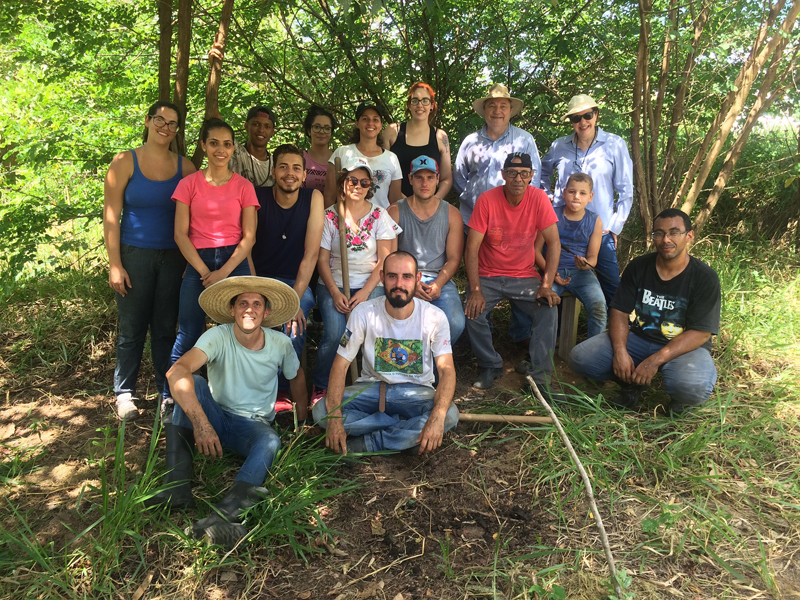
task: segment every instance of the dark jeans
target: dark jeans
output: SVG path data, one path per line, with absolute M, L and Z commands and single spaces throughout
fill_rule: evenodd
M 171 359 L 173 363 L 191 349 L 205 330 L 206 316 L 198 301 L 200 295 L 204 289 L 199 273 L 189 263 L 180 288 L 179 319 L 178 333 L 172 352 Z M 213 271 L 217 270 L 225 264 L 236 249 L 236 245 L 218 248 L 198 249 L 198 254 L 208 268 Z M 249 267 L 245 259 L 241 264 L 237 266 L 229 276 L 235 276 L 250 275 Z
M 607 306 L 611 306 L 610 305 L 620 281 L 620 275 L 615 246 L 611 233 L 607 233 L 603 235 L 596 265 L 595 270 L 599 282 L 603 291 Z
M 126 392 L 135 395 L 137 379 L 148 329 L 150 329 L 152 362 L 154 366 L 157 390 L 161 392 L 165 389 L 166 379 L 165 375 L 170 365 L 170 355 L 174 342 L 182 274 L 187 263 L 178 249 L 148 249 L 122 244 L 120 250 L 121 261 L 130 278 L 131 285 L 125 297 L 115 293 L 118 310 L 119 334 L 117 344 L 114 388 L 115 396 Z

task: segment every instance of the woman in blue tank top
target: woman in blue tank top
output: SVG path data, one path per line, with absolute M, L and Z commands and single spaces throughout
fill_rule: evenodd
M 118 309 L 119 330 L 114 385 L 117 413 L 121 420 L 130 420 L 139 415 L 136 405 L 136 384 L 147 333 L 150 329 L 152 358 L 158 393 L 166 393 L 166 377 L 175 336 L 181 280 L 186 263 L 174 240 L 175 207 L 172 195 L 179 181 L 197 170 L 190 161 L 171 150 L 177 133 L 183 127 L 183 118 L 178 108 L 171 103 L 162 101 L 151 105 L 145 118 L 144 143 L 138 148 L 117 154 L 110 165 L 104 184 L 104 238 L 109 260 L 109 284 L 115 293 Z

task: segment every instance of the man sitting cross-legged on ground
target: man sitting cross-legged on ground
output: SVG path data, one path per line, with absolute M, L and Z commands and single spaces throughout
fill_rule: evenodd
M 532 318 L 533 325 L 529 346 L 530 367 L 528 372 L 545 394 L 548 390 L 557 330 L 557 311 L 554 307 L 561 299 L 551 288 L 557 267 L 560 250 L 556 215 L 545 192 L 529 185 L 533 172 L 531 157 L 524 153 L 512 153 L 507 156 L 502 171 L 505 185 L 491 189 L 480 196 L 470 218 L 465 258 L 469 288 L 465 311 L 470 342 L 481 372 L 473 387 L 488 390 L 503 372 L 503 360 L 493 347 L 488 315 L 504 297 Z M 540 234 L 547 244 L 546 270 L 543 279 L 536 270 L 534 243 Z
M 444 432 L 456 427 L 459 411 L 452 402 L 456 380 L 447 319 L 443 312 L 429 303 L 414 297 L 420 278 L 415 257 L 409 253 L 397 251 L 386 257 L 381 275 L 386 297 L 372 299 L 357 306 L 352 312 L 331 370 L 325 402 L 317 402 L 313 409 L 314 421 L 327 430 L 326 445 L 336 453 L 398 451 L 419 446 L 418 454 L 430 453 L 441 445 Z M 363 343 L 363 372 L 357 383 L 345 388 L 345 375 Z M 439 374 L 439 387 L 434 389 L 433 358 Z
M 655 217 L 652 236 L 657 251 L 635 259 L 626 267 L 610 307 L 609 330 L 578 345 L 570 352 L 569 365 L 575 372 L 595 380 L 617 380 L 621 385 L 620 395 L 611 402 L 625 408 L 634 408 L 657 372 L 661 370 L 665 389 L 672 400 L 670 411 L 675 416 L 706 401 L 713 390 L 717 373 L 710 351 L 712 337 L 719 329 L 721 296 L 719 279 L 715 271 L 703 262 L 689 255 L 687 249 L 694 236 L 689 216 L 677 209 L 667 209 Z
M 434 159 L 427 156 L 419 156 L 412 162 L 409 177 L 414 194 L 389 207 L 387 212 L 403 231 L 398 236 L 398 248 L 411 254 L 417 259 L 421 274 L 421 280 L 416 291 L 416 296 L 431 303 L 444 311 L 448 320 L 452 344 L 456 343 L 465 328 L 465 318 L 458 290 L 452 278 L 460 265 L 463 253 L 464 237 L 461 216 L 456 208 L 436 196 L 439 179 L 438 165 Z
M 205 332 L 192 349 L 181 357 L 166 374 L 176 403 L 171 424 L 165 425 L 167 482 L 171 487 L 146 501 L 147 506 L 167 504 L 172 508 L 186 508 L 194 505 L 190 484 L 192 469 L 192 442 L 200 453 L 213 458 L 222 457 L 223 446 L 246 458 L 229 491 L 217 505 L 214 513 L 191 526 L 186 533 L 198 539 L 207 535 L 212 542 L 231 548 L 248 533 L 240 523 L 242 513 L 258 501 L 265 490 L 261 487 L 280 445 L 279 435 L 272 429 L 279 368 L 289 380 L 299 420 L 306 418 L 307 402 L 305 378 L 290 339 L 282 333 L 269 329 L 283 324 L 295 316 L 299 308 L 298 296 L 288 285 L 272 279 L 257 277 L 232 277 L 210 286 L 200 295 L 199 302 L 205 312 L 220 325 Z M 208 382 L 194 372 L 208 364 Z

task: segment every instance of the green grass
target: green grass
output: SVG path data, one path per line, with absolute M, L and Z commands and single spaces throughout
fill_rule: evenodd
M 647 412 L 627 413 L 611 410 L 602 397 L 613 389 L 571 389 L 572 400 L 555 407 L 572 442 L 591 477 L 628 598 L 665 598 L 664 581 L 687 597 L 780 598 L 792 591 L 785 570 L 800 547 L 800 384 L 800 273 L 795 256 L 763 247 L 722 245 L 707 237 L 692 251 L 718 269 L 723 289 L 722 330 L 714 349 L 720 382 L 705 408 L 681 420 L 671 420 L 656 408 L 667 400 L 658 388 L 646 394 Z M 11 442 L 0 443 L 0 598 L 129 598 L 154 572 L 163 574 L 160 584 L 175 597 L 187 596 L 200 579 L 227 569 L 243 574 L 242 589 L 249 590 L 256 573 L 282 552 L 297 557 L 299 566 L 319 552 L 319 538 L 348 535 L 330 531 L 326 523 L 334 499 L 370 482 L 343 481 L 335 458 L 318 441 L 284 432 L 284 446 L 268 480 L 269 498 L 250 511 L 249 551 L 226 554 L 186 538 L 182 532 L 191 519 L 204 516 L 228 487 L 239 464 L 236 459 L 196 460 L 198 511 L 185 514 L 143 509 L 142 500 L 159 489 L 163 457 L 156 437 L 149 435 L 133 450 L 143 431 L 102 425 L 85 448 L 76 449 L 98 477 L 64 506 L 65 537 L 43 536 L 48 512 L 21 501 L 51 449 L 42 439 L 51 425 L 31 413 L 26 423 L 35 440 L 26 446 Z M 484 427 L 476 434 L 453 437 L 458 452 L 476 452 L 513 443 L 520 446 L 519 477 L 553 530 L 532 547 L 513 548 L 514 531 L 500 527 L 489 550 L 491 559 L 482 566 L 465 565 L 468 546 L 447 531 L 429 542 L 430 553 L 441 578 L 470 598 L 600 598 L 611 594 L 604 557 L 580 480 L 553 427 Z M 0 320 L 0 376 L 7 406 L 45 396 L 56 404 L 64 397 L 107 395 L 113 361 L 115 307 L 103 273 L 87 274 L 75 271 L 18 286 Z M 536 401 L 526 396 L 515 406 L 485 400 L 488 412 L 537 411 Z M 488 499 L 492 465 L 478 466 L 470 485 Z

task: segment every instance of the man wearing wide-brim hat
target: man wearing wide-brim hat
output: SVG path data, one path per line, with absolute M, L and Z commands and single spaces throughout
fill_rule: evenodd
M 241 513 L 261 499 L 264 491 L 261 487 L 280 445 L 279 435 L 272 428 L 279 370 L 289 379 L 292 396 L 297 403 L 297 418 L 306 419 L 307 397 L 305 378 L 289 337 L 270 328 L 284 324 L 295 316 L 299 308 L 299 298 L 291 287 L 274 279 L 247 276 L 227 278 L 209 287 L 200 295 L 199 302 L 204 311 L 220 325 L 205 332 L 193 348 L 178 360 L 166 374 L 176 404 L 171 423 L 166 425 L 166 481 L 171 487 L 144 502 L 147 506 L 166 505 L 172 508 L 188 508 L 194 506 L 190 483 L 192 471 L 192 444 L 203 454 L 212 458 L 222 457 L 224 448 L 244 457 L 245 461 L 232 486 L 210 515 L 188 528 L 185 533 L 197 539 L 207 536 L 212 542 L 231 548 L 248 533 L 240 521 Z M 208 381 L 194 373 L 207 364 Z
M 540 165 L 539 154 L 533 135 L 509 123 L 510 119 L 520 113 L 523 107 L 523 101 L 510 95 L 508 88 L 501 84 L 493 84 L 486 95 L 473 101 L 473 110 L 485 120 L 485 125 L 479 130 L 467 136 L 460 146 L 454 169 L 454 187 L 460 198 L 460 208 L 465 226 L 467 224 L 478 197 L 489 189 L 505 185 L 501 175 L 505 159 L 511 153 L 518 152 L 527 154 L 532 157 L 534 174 L 530 184 L 539 188 L 540 176 Z

